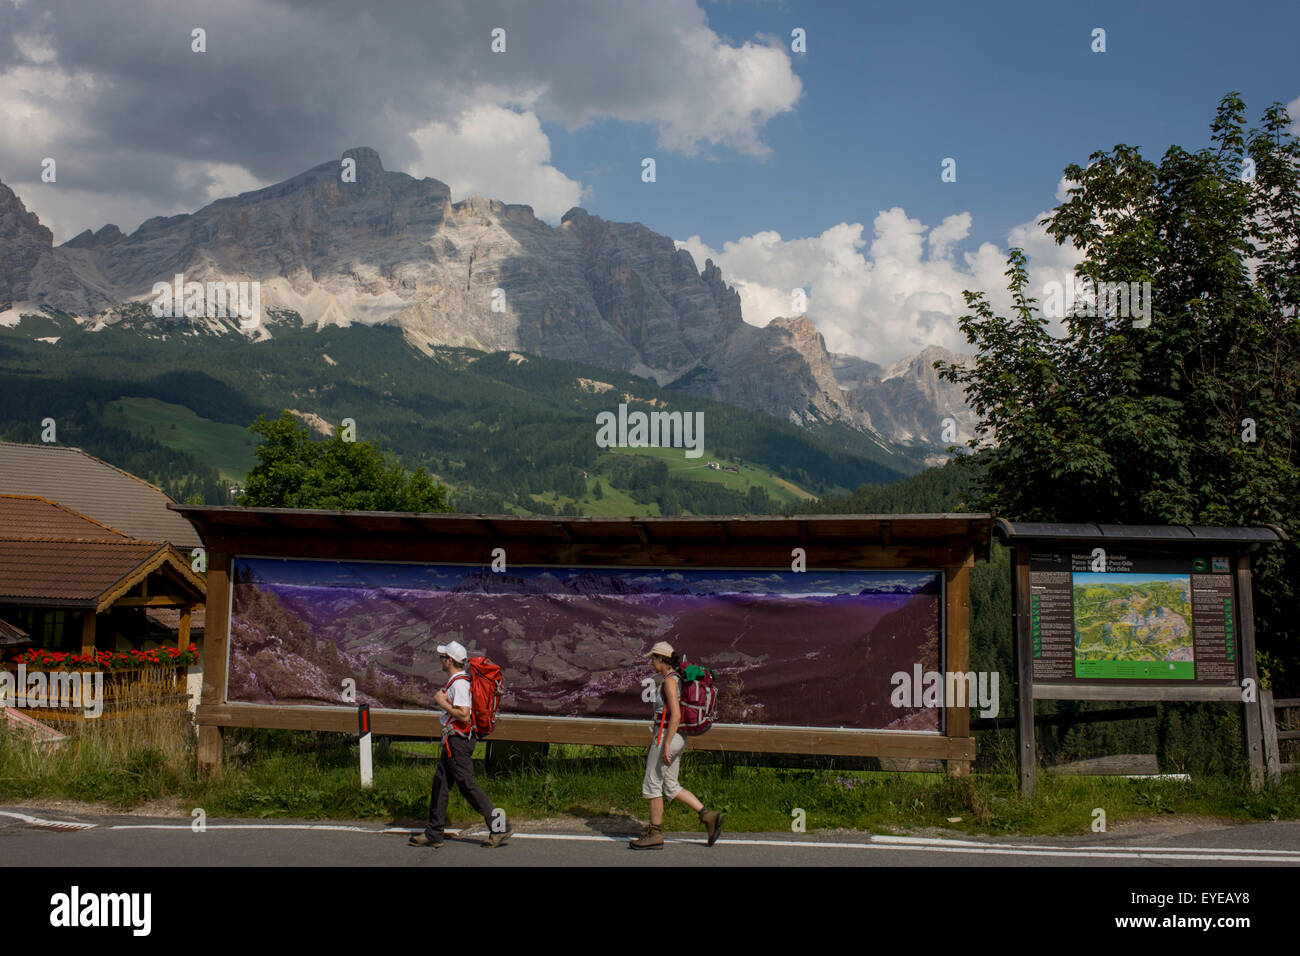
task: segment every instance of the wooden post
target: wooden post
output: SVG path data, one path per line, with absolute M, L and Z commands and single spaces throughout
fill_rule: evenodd
M 96 611 L 92 609 L 83 613 L 83 620 L 81 650 L 81 655 L 93 655 L 95 651 L 96 627 Z
M 181 608 L 178 626 L 177 648 L 182 651 L 188 648 L 190 640 L 191 614 L 194 604 L 186 604 Z
M 1242 701 L 1242 728 L 1250 772 L 1250 781 L 1252 789 L 1257 792 L 1264 787 L 1265 767 L 1259 699 L 1261 695 L 1258 690 L 1250 554 L 1246 553 L 1237 557 L 1236 578 L 1237 609 L 1239 622 L 1239 647 L 1242 679 L 1249 679 L 1256 688 L 1256 701 Z
M 1016 674 L 1016 729 L 1017 763 L 1021 795 L 1028 798 L 1034 796 L 1036 785 L 1036 751 L 1032 670 L 1032 653 L 1030 643 L 1030 591 L 1029 554 L 1027 545 L 1017 544 L 1014 548 L 1012 560 L 1013 651 Z
M 1260 690 L 1259 695 L 1259 707 L 1265 756 L 1266 775 L 1273 784 L 1281 783 L 1281 768 L 1280 751 L 1277 733 L 1275 706 L 1272 690 Z
M 231 556 L 227 552 L 210 552 L 207 578 L 205 640 L 203 652 L 203 680 L 200 707 L 205 708 L 224 704 L 226 695 L 229 624 Z M 199 729 L 198 752 L 198 766 L 200 773 L 212 776 L 221 774 L 223 731 L 221 727 L 201 724 Z
M 969 670 L 970 625 L 969 579 L 973 556 L 961 565 L 948 566 L 944 570 L 944 581 L 946 632 L 943 638 L 946 650 L 943 670 L 963 674 Z M 945 701 L 944 734 L 950 737 L 970 737 L 970 709 L 971 701 L 967 699 L 965 707 L 952 706 L 953 701 Z M 945 762 L 947 774 L 954 777 L 969 776 L 970 762 L 963 760 L 949 760 Z
M 198 751 L 197 755 L 198 769 L 202 775 L 214 778 L 220 776 L 222 767 L 224 728 L 218 726 L 200 725 L 198 732 Z

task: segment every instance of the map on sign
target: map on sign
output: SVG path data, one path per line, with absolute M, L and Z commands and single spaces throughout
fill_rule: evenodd
M 1136 664 L 1143 676 L 1179 678 L 1194 676 L 1194 650 L 1192 621 L 1191 580 L 1189 574 L 1145 573 L 1073 573 L 1074 636 L 1076 677 L 1132 676 Z

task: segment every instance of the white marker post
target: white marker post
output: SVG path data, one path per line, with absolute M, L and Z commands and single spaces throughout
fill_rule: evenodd
M 370 725 L 368 704 L 361 704 L 358 708 L 360 755 L 360 763 L 361 785 L 363 789 L 371 789 L 373 785 L 372 752 L 372 737 Z

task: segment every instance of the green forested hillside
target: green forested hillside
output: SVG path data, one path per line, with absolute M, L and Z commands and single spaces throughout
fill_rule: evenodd
M 560 361 L 441 348 L 430 358 L 411 349 L 398 330 L 388 327 L 304 329 L 293 315 L 281 316 L 270 341 L 251 343 L 239 336 L 205 334 L 181 322 L 165 339 L 144 335 L 137 316 L 94 333 L 63 315 L 26 317 L 17 329 L 0 329 L 0 386 L 9 397 L 0 416 L 0 439 L 39 442 L 43 418 L 55 419 L 60 444 L 73 444 L 155 482 L 178 498 L 228 503 L 230 483 L 241 479 L 254 447 L 240 437 L 260 413 L 275 418 L 287 407 L 336 427 L 346 417 L 355 421 L 357 437 L 398 458 L 409 469 L 423 467 L 448 486 L 457 511 L 519 513 L 725 514 L 778 512 L 814 495 L 847 490 L 865 482 L 888 483 L 918 468 L 908 457 L 864 436 L 819 436 L 768 416 L 659 388 L 648 380 Z M 683 450 L 603 449 L 596 445 L 596 415 L 624 403 L 632 410 L 701 412 L 706 456 L 686 459 Z M 710 459 L 740 470 L 708 469 Z M 36 336 L 59 337 L 56 344 L 33 341 Z

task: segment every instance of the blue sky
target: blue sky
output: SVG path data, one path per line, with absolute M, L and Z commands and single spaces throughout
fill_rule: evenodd
M 955 326 L 965 288 L 982 288 L 1000 306 L 1007 246 L 1026 247 L 1037 284 L 1067 276 L 1078 256 L 1046 239 L 1035 222 L 1058 201 L 1062 168 L 1123 141 L 1156 160 L 1169 144 L 1203 147 L 1217 103 L 1230 89 L 1242 92 L 1251 124 L 1275 100 L 1300 117 L 1300 3 L 1280 2 L 897 4 L 578 0 L 540 4 L 497 0 L 382 0 L 359 10 L 347 0 L 250 0 L 235 5 L 179 0 L 160 7 L 123 0 L 0 4 L 0 145 L 0 176 L 62 241 L 112 221 L 130 233 L 147 217 L 191 211 L 217 198 L 272 184 L 363 144 L 378 149 L 387 168 L 446 181 L 457 200 L 476 194 L 529 205 L 552 225 L 575 203 L 608 220 L 640 222 L 689 249 L 700 268 L 711 257 L 740 292 L 745 319 L 756 325 L 797 312 L 792 292 L 805 291 L 808 315 L 832 348 L 887 363 L 931 345 L 962 348 Z M 58 157 L 58 185 L 39 179 L 44 157 Z M 190 32 L 198 24 L 207 31 L 203 55 L 192 51 Z M 642 158 L 656 158 L 656 182 L 641 182 Z M 807 53 L 790 50 L 795 27 L 806 31 Z M 941 182 L 940 163 L 956 160 L 956 182 Z M 492 53 L 489 34 L 504 28 L 506 49 Z M 1092 52 L 1094 28 L 1105 29 L 1105 53 Z
M 637 220 L 676 238 L 698 233 L 711 246 L 768 228 L 787 236 L 812 235 L 841 220 L 869 221 L 878 211 L 898 204 L 928 225 L 967 210 L 975 220 L 971 238 L 1002 241 L 1010 229 L 1052 202 L 1064 166 L 1121 142 L 1140 146 L 1154 159 L 1172 142 L 1192 148 L 1206 143 L 1214 109 L 1228 90 L 1241 90 L 1253 120 L 1269 103 L 1300 98 L 1300 3 L 1243 4 L 1179 3 L 998 4 L 996 16 L 983 4 L 944 2 L 882 10 L 863 4 L 708 4 L 712 29 L 738 41 L 764 33 L 787 38 L 795 25 L 807 30 L 808 53 L 790 55 L 805 92 L 794 110 L 769 120 L 761 136 L 773 152 L 765 160 L 715 153 L 716 158 L 664 157 L 654 189 L 642 183 L 625 156 L 657 155 L 652 129 L 630 129 L 621 135 L 605 123 L 566 137 L 560 130 L 552 138 L 554 164 L 576 176 L 586 168 L 614 167 L 590 178 L 593 211 L 608 218 Z M 940 182 L 940 162 L 947 156 L 958 160 L 956 183 Z M 1106 53 L 1092 53 L 1094 27 L 1106 29 Z

